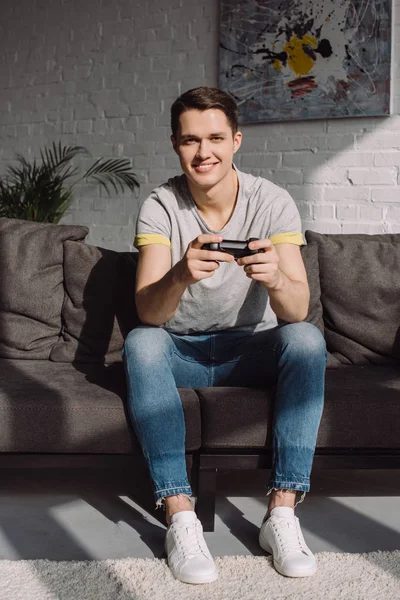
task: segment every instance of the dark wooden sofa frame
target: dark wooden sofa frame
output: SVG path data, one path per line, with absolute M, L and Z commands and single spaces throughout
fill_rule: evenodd
M 271 468 L 271 451 L 260 452 L 260 450 L 242 449 L 238 451 L 214 451 L 207 452 L 203 450 L 186 454 L 186 465 L 191 474 L 193 489 L 196 499 L 196 511 L 205 531 L 210 532 L 214 531 L 215 509 L 217 486 L 217 476 L 219 470 L 246 470 L 267 469 Z M 24 453 L 0 453 L 0 469 L 30 469 L 34 468 L 45 469 L 113 469 L 132 470 L 132 466 L 138 461 L 137 457 L 125 454 L 46 454 Z M 326 469 L 400 469 L 400 449 L 364 449 L 356 448 L 336 449 L 317 449 L 313 464 L 313 470 Z
M 242 449 L 240 451 L 228 453 L 227 451 L 219 452 L 213 451 L 209 453 L 201 452 L 195 457 L 195 471 L 197 478 L 195 489 L 197 493 L 196 511 L 205 531 L 209 532 L 214 530 L 216 490 L 218 470 L 238 470 L 271 469 L 271 451 L 262 452 Z M 316 450 L 313 465 L 313 470 L 324 469 L 400 469 L 400 449 L 351 449 L 335 449 Z

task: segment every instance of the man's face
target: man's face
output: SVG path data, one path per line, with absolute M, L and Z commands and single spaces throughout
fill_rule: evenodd
M 231 173 L 233 155 L 240 146 L 242 135 L 239 131 L 234 135 L 224 112 L 218 109 L 211 109 L 203 111 L 191 109 L 180 114 L 180 125 L 176 139 L 171 136 L 174 149 L 178 155 L 182 169 L 192 184 L 205 189 L 209 189 L 217 184 Z

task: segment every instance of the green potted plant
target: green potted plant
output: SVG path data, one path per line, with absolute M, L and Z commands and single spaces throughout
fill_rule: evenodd
M 119 158 L 106 159 L 100 158 L 82 175 L 78 177 L 79 169 L 71 163 L 79 155 L 91 156 L 85 147 L 79 146 L 63 146 L 60 141 L 57 146 L 54 141 L 51 148 L 45 147 L 40 153 L 42 159 L 39 165 L 35 159 L 29 163 L 20 153 L 16 156 L 18 164 L 14 166 L 8 166 L 4 176 L 0 178 L 0 217 L 4 217 L 43 222 L 58 223 L 63 216 L 73 200 L 73 189 L 81 180 L 96 181 L 109 193 L 112 187 L 116 193 L 127 188 L 133 191 L 139 184 L 128 160 Z

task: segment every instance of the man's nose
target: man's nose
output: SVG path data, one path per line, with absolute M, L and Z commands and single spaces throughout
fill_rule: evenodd
M 210 148 L 210 144 L 209 140 L 201 140 L 199 145 L 198 148 L 197 155 L 201 158 L 203 159 L 209 157 L 211 153 Z

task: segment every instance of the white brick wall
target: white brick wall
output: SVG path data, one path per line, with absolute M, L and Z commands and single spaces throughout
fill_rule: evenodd
M 70 212 L 62 222 L 85 224 L 91 227 L 87 242 L 119 250 L 132 249 L 133 230 L 139 204 L 154 187 L 179 171 L 179 163 L 170 146 L 169 111 L 172 101 L 182 92 L 199 85 L 218 85 L 218 1 L 209 0 L 44 0 L 2 0 L 0 28 L 0 173 L 18 151 L 32 158 L 43 145 L 61 139 L 64 143 L 85 145 L 94 157 L 113 156 L 129 158 L 142 184 L 139 197 L 127 194 L 109 198 L 95 186 L 80 186 Z M 298 204 L 304 227 L 323 232 L 400 232 L 400 68 L 400 0 L 394 0 L 393 53 L 393 115 L 389 118 L 357 118 L 251 125 L 243 127 L 244 141 L 236 162 L 240 168 L 266 177 L 287 188 Z

